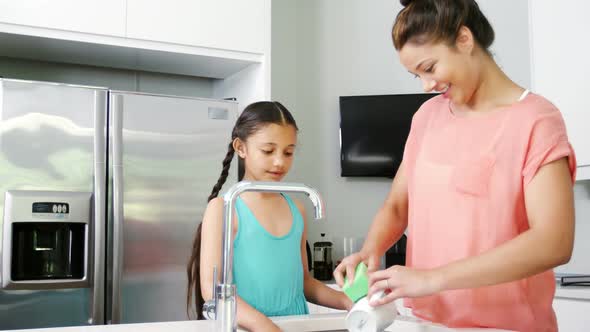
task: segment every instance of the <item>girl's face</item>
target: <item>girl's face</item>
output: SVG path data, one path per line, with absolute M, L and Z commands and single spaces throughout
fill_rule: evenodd
M 466 104 L 471 98 L 476 90 L 477 84 L 479 78 L 474 66 L 475 62 L 472 55 L 473 47 L 473 40 L 471 34 L 467 31 L 467 36 L 463 30 L 457 39 L 455 47 L 451 47 L 447 44 L 443 42 L 429 43 L 422 45 L 409 42 L 403 46 L 399 53 L 400 60 L 402 64 L 408 71 L 421 79 L 423 86 L 424 92 L 437 92 L 442 93 L 445 97 L 450 99 L 456 105 Z
M 293 126 L 289 125 L 267 124 L 248 137 L 246 143 L 239 140 L 234 141 L 234 147 L 240 157 L 244 159 L 245 170 L 244 179 L 259 181 L 281 181 L 290 169 L 293 161 L 297 138 L 297 134 L 296 130 Z

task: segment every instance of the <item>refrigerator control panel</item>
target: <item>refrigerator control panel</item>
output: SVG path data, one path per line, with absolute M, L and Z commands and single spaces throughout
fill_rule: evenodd
M 65 202 L 34 202 L 32 205 L 32 212 L 33 216 L 38 217 L 54 217 L 60 219 L 64 217 L 69 214 L 69 203 Z

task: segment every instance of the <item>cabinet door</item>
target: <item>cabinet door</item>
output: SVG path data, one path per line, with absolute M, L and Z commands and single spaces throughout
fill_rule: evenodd
M 569 137 L 576 152 L 579 166 L 590 165 L 590 132 L 587 127 L 590 122 L 590 99 L 586 95 L 590 73 L 590 67 L 586 64 L 590 56 L 590 48 L 586 43 L 590 29 L 590 21 L 587 16 L 590 11 L 590 2 L 586 0 L 571 0 L 565 4 L 551 0 L 535 0 L 529 2 L 531 13 L 530 22 L 531 26 L 532 80 L 535 92 L 546 97 L 556 105 L 562 112 L 566 123 Z
M 165 1 L 157 0 L 127 0 L 128 4 L 127 15 L 127 37 L 141 39 L 219 49 L 258 53 L 264 53 L 265 41 L 270 38 L 270 0 L 169 0 Z
M 46 28 L 123 37 L 125 33 L 125 14 L 126 0 L 110 0 L 92 1 L 70 0 L 0 0 L 0 22 Z
M 553 307 L 557 317 L 559 331 L 578 332 L 588 331 L 590 324 L 590 318 L 587 313 L 590 313 L 590 301 L 570 299 L 555 298 L 553 302 Z

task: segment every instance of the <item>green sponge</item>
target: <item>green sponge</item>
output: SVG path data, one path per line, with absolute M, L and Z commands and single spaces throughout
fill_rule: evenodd
M 345 294 L 354 302 L 356 302 L 364 297 L 368 294 L 368 275 L 367 273 L 368 267 L 362 262 L 357 265 L 355 272 L 354 279 L 352 284 L 350 284 L 348 278 L 345 277 L 345 282 L 342 289 Z

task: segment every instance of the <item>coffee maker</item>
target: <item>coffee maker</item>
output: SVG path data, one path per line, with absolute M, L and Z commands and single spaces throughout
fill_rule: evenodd
M 314 253 L 313 255 L 314 259 L 313 263 L 314 277 L 319 280 L 323 280 L 324 281 L 332 279 L 333 266 L 332 259 L 332 242 L 328 241 L 325 236 L 325 233 L 321 233 L 321 240 L 314 243 Z

